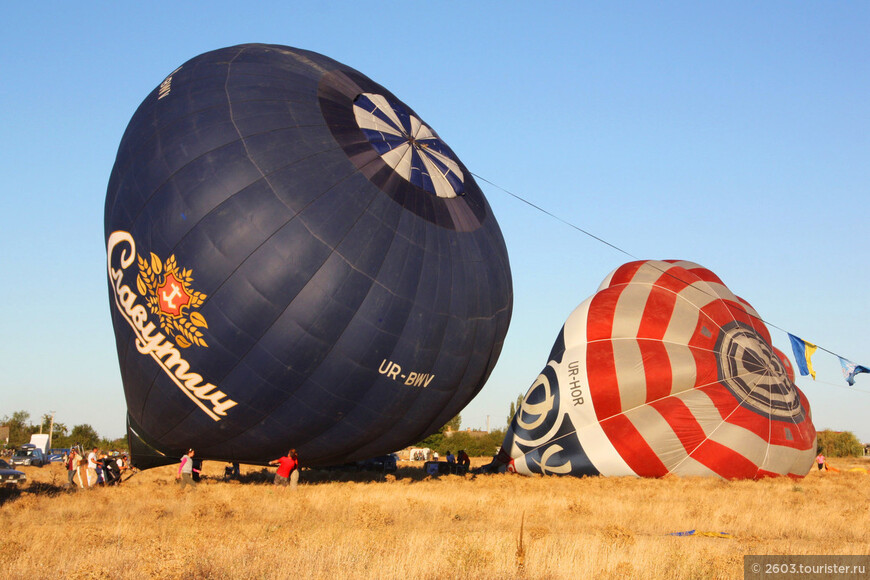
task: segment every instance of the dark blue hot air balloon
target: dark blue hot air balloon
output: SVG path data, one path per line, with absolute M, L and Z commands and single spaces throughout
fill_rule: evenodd
M 221 49 L 198 56 L 172 72 L 140 105 L 123 136 L 108 186 L 105 213 L 110 305 L 128 410 L 128 434 L 135 464 L 146 467 L 172 462 L 190 446 L 204 459 L 262 463 L 296 447 L 304 465 L 325 465 L 373 456 L 406 446 L 432 433 L 458 413 L 481 389 L 497 361 L 511 317 L 512 289 L 508 257 L 498 223 L 470 173 L 438 135 L 392 93 L 358 72 L 320 54 L 282 46 L 253 44 Z

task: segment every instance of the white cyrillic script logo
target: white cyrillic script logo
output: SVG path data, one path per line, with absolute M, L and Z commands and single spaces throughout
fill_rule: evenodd
M 115 231 L 110 235 L 107 246 L 107 256 L 108 274 L 111 281 L 115 304 L 118 310 L 136 334 L 135 346 L 142 355 L 150 355 L 186 396 L 215 421 L 219 421 L 236 403 L 214 385 L 205 381 L 201 375 L 190 372 L 190 365 L 182 356 L 177 346 L 158 330 L 154 323 L 149 320 L 148 311 L 145 306 L 137 301 L 140 297 L 130 286 L 124 283 L 124 271 L 136 262 L 136 251 L 135 242 L 131 234 L 125 231 Z M 179 296 L 180 288 L 174 278 L 160 290 L 166 294 L 165 301 L 174 307 Z M 120 253 L 119 270 L 113 267 L 112 258 L 117 246 Z

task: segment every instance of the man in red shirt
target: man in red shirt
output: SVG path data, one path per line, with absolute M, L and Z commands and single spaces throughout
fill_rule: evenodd
M 290 449 L 288 455 L 269 462 L 270 465 L 279 465 L 273 484 L 280 486 L 287 486 L 288 484 L 295 489 L 297 485 L 299 476 L 299 467 L 297 454 L 295 449 Z

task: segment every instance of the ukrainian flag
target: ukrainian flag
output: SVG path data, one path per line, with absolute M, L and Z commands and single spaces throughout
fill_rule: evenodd
M 801 375 L 811 375 L 814 380 L 816 375 L 812 366 L 811 357 L 817 349 L 816 345 L 807 342 L 789 333 L 788 333 L 797 365 Z

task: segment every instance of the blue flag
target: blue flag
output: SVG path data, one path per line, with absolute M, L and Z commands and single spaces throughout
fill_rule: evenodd
M 788 334 L 800 374 L 804 376 L 811 375 L 815 381 L 815 372 L 812 366 L 811 357 L 813 353 L 817 350 L 817 346 L 807 342 L 789 333 Z
M 854 379 L 857 374 L 862 373 L 870 373 L 870 368 L 862 365 L 858 365 L 841 357 L 838 357 L 841 365 L 844 376 L 849 385 L 854 385 Z

